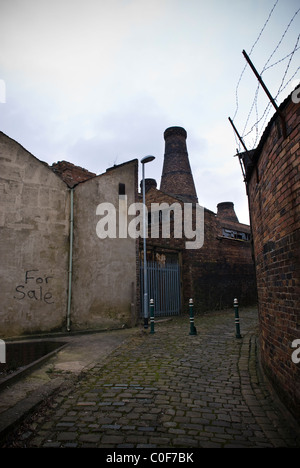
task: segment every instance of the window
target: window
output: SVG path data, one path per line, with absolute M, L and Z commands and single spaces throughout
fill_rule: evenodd
M 125 184 L 123 183 L 119 183 L 119 195 L 125 195 Z
M 223 228 L 223 236 L 227 238 L 236 239 L 245 241 L 249 241 L 250 239 L 250 234 L 248 233 L 238 231 L 229 229 Z

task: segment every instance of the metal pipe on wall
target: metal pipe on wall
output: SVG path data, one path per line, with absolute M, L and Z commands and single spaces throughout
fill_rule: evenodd
M 73 261 L 72 263 L 73 257 L 73 232 L 74 210 L 73 208 L 74 204 L 74 190 L 75 189 L 71 188 L 70 193 L 70 233 L 69 254 L 69 262 L 68 283 L 68 294 L 67 315 L 67 332 L 71 331 L 70 324 L 71 299 L 72 289 L 72 267 Z

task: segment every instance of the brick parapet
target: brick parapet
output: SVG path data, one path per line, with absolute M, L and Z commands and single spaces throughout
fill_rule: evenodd
M 51 167 L 52 171 L 58 175 L 70 188 L 72 188 L 79 183 L 87 180 L 96 176 L 96 174 L 89 171 L 79 166 L 77 166 L 69 162 L 65 161 L 60 161 L 56 163 L 53 163 Z

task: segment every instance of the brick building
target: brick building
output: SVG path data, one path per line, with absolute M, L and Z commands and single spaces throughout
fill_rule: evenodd
M 251 218 L 257 281 L 260 329 L 260 350 L 263 367 L 282 399 L 296 416 L 300 418 L 300 380 L 299 363 L 292 359 L 294 348 L 300 337 L 299 323 L 300 299 L 300 132 L 300 104 L 294 103 L 291 94 L 281 105 L 267 126 L 256 150 L 242 156 L 245 168 Z
M 2 286 L 0 293 L 0 334 L 4 337 L 69 330 L 101 329 L 135 325 L 139 317 L 141 290 L 139 259 L 143 257 L 138 229 L 133 236 L 121 230 L 133 223 L 128 209 L 138 203 L 138 160 L 133 160 L 108 169 L 100 176 L 63 160 L 50 166 L 37 159 L 16 142 L 0 131 L 0 252 L 1 260 L 0 271 Z M 160 191 L 153 179 L 147 180 L 147 207 L 156 202 L 160 206 L 157 219 L 150 209 L 149 230 L 158 230 L 158 235 L 147 239 L 147 258 L 153 261 L 153 270 L 159 266 L 156 290 L 163 301 L 161 313 L 165 314 L 167 309 L 174 301 L 175 289 L 178 300 L 172 311 L 178 313 L 186 310 L 189 298 L 194 298 L 195 312 L 232 306 L 233 300 L 237 296 L 242 306 L 254 302 L 256 297 L 250 241 L 250 227 L 238 222 L 232 202 L 219 203 L 217 213 L 199 207 L 186 146 L 186 131 L 179 127 L 173 127 L 165 131 L 166 150 Z M 181 219 L 182 235 L 175 236 L 175 213 L 167 208 L 173 205 L 178 208 L 188 206 L 192 209 L 187 233 L 185 220 Z M 106 208 L 112 208 L 115 231 L 120 235 L 106 236 Z M 165 215 L 170 216 L 172 233 L 164 237 Z M 197 237 L 198 214 L 203 232 Z M 166 272 L 173 291 L 167 293 Z M 193 235 L 198 241 L 198 248 L 187 246 L 194 242 Z M 99 237 L 99 225 L 103 228 Z
M 254 268 L 251 251 L 250 227 L 239 222 L 234 210 L 233 202 L 222 202 L 218 206 L 217 214 L 205 208 L 202 211 L 204 227 L 204 233 L 203 244 L 201 248 L 186 249 L 187 236 L 176 238 L 174 234 L 174 213 L 169 213 L 171 220 L 171 234 L 168 239 L 162 235 L 163 223 L 163 210 L 161 210 L 159 238 L 151 238 L 151 228 L 154 221 L 149 218 L 149 237 L 147 241 L 147 261 L 162 263 L 178 263 L 181 271 L 181 310 L 187 310 L 189 297 L 194 299 L 194 311 L 201 312 L 206 310 L 231 307 L 236 296 L 242 305 L 248 305 L 256 302 L 256 290 Z M 189 160 L 186 143 L 187 134 L 184 128 L 178 127 L 171 127 L 164 132 L 165 146 L 164 161 L 160 189 L 154 179 L 146 179 L 146 204 L 150 212 L 152 203 L 180 204 L 184 208 L 184 203 L 192 205 L 193 221 L 193 227 L 195 231 L 195 222 L 198 199 Z M 143 257 L 143 246 L 141 241 L 140 246 L 140 256 Z

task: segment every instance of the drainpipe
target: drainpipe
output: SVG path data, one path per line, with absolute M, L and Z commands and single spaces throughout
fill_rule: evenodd
M 70 329 L 70 316 L 71 304 L 72 282 L 72 268 L 73 246 L 73 200 L 74 190 L 75 189 L 71 188 L 70 195 L 70 235 L 69 256 L 69 263 L 68 284 L 68 294 L 67 315 L 67 330 L 69 333 Z

